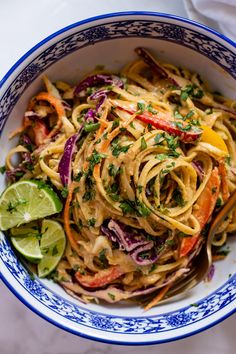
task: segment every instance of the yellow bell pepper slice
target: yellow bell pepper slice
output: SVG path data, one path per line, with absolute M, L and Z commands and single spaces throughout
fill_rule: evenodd
M 227 154 L 229 154 L 228 148 L 227 147 L 224 141 L 218 133 L 217 133 L 211 128 L 207 126 L 201 126 L 202 130 L 203 130 L 200 141 L 205 142 L 221 150 Z

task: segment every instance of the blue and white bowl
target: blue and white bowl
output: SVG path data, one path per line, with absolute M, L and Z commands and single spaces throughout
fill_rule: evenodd
M 134 47 L 143 46 L 152 49 L 160 59 L 197 71 L 212 87 L 228 96 L 236 98 L 236 44 L 223 36 L 208 28 L 188 20 L 169 15 L 154 13 L 132 12 L 105 15 L 78 22 L 59 31 L 38 44 L 27 53 L 13 66 L 0 83 L 0 165 L 4 164 L 5 153 L 17 142 L 8 140 L 9 132 L 19 126 L 28 101 L 40 88 L 42 75 L 46 73 L 52 79 L 58 79 L 76 83 L 85 74 L 99 64 L 103 64 L 106 68 L 117 70 L 129 61 L 135 58 Z M 0 268 L 2 280 L 22 302 L 45 319 L 70 332 L 81 336 L 105 342 L 130 345 L 162 343 L 185 337 L 201 331 L 221 321 L 233 313 L 236 308 L 236 242 L 231 238 L 229 255 L 224 261 L 217 263 L 215 276 L 211 282 L 201 284 L 177 300 L 156 307 L 146 313 L 140 307 L 133 304 L 111 305 L 82 304 L 69 296 L 57 285 L 47 280 L 32 278 L 25 267 L 20 263 L 5 236 L 0 234 Z M 0 190 L 4 190 L 4 178 L 1 176 Z

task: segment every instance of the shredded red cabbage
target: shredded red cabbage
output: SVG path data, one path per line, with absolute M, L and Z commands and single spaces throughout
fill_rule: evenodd
M 102 85 L 112 85 L 117 86 L 123 88 L 124 84 L 122 80 L 117 76 L 113 75 L 101 74 L 96 74 L 91 76 L 90 76 L 85 79 L 81 82 L 79 84 L 75 89 L 74 94 L 77 96 L 88 88 L 94 87 Z
M 78 133 L 73 135 L 66 141 L 63 155 L 62 155 L 58 168 L 62 184 L 66 186 L 71 183 L 71 165 L 73 154 L 75 151 L 76 147 L 76 143 L 81 136 L 81 135 L 83 131 L 83 127 L 82 125 Z
M 154 263 L 157 259 L 158 255 L 155 248 L 154 242 L 148 240 L 143 233 L 136 229 L 132 229 L 128 227 L 122 223 L 116 220 L 111 219 L 107 224 L 101 227 L 101 231 L 113 242 L 118 245 L 119 249 L 127 251 L 135 262 L 140 265 L 146 265 Z

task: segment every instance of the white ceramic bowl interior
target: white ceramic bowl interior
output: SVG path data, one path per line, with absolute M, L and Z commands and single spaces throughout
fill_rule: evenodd
M 11 131 L 20 125 L 28 101 L 42 86 L 42 75 L 47 74 L 49 78 L 77 83 L 83 75 L 90 72 L 97 65 L 104 65 L 108 69 L 118 71 L 126 63 L 136 58 L 134 48 L 138 46 L 149 48 L 160 59 L 199 72 L 203 79 L 208 81 L 212 89 L 217 90 L 230 97 L 236 98 L 236 51 L 234 43 L 213 31 L 196 23 L 169 15 L 153 13 L 122 13 L 101 16 L 76 23 L 52 35 L 37 45 L 16 63 L 0 83 L 0 128 L 1 132 L 0 147 L 0 165 L 4 165 L 4 159 L 8 150 L 16 144 L 16 140 L 9 141 L 8 136 Z M 84 305 L 70 297 L 58 286 L 50 281 L 32 278 L 22 264 L 18 261 L 5 236 L 0 234 L 0 267 L 2 280 L 19 299 L 34 311 L 49 321 L 64 329 L 76 334 L 101 341 L 122 344 L 154 344 L 178 339 L 196 333 L 213 325 L 222 320 L 234 312 L 236 307 L 236 247 L 235 238 L 231 238 L 230 244 L 231 252 L 225 261 L 216 264 L 216 273 L 211 283 L 203 283 L 178 299 L 154 308 L 146 313 L 138 306 L 129 303 L 117 305 L 95 304 Z M 1 176 L 0 191 L 4 189 L 4 178 Z

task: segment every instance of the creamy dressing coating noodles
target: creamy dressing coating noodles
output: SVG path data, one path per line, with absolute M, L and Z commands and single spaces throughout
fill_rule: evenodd
M 13 134 L 21 133 L 20 144 L 10 151 L 7 157 L 8 178 L 12 181 L 18 179 L 16 170 L 22 168 L 22 163 L 16 168 L 11 164 L 12 154 L 29 152 L 32 166 L 28 169 L 25 163 L 21 178 L 41 179 L 52 184 L 65 201 L 63 214 L 56 217 L 64 226 L 67 237 L 67 245 L 65 253 L 51 277 L 60 284 L 71 294 L 86 302 L 101 299 L 111 303 L 133 298 L 138 300 L 140 295 L 149 301 L 162 299 L 177 279 L 186 275 L 191 269 L 191 262 L 197 255 L 203 243 L 209 222 L 217 209 L 226 202 L 236 185 L 236 148 L 234 140 L 236 132 L 236 119 L 235 102 L 210 91 L 199 75 L 173 65 L 159 62 L 143 48 L 137 48 L 140 59 L 127 65 L 120 73 L 112 74 L 100 68 L 87 76 L 75 88 L 64 82 L 51 83 L 48 78 L 44 78 L 46 90 L 33 97 L 24 118 L 23 127 Z M 223 247 L 229 234 L 236 230 L 235 210 L 233 211 L 218 231 L 213 241 L 214 259 L 224 258 Z M 35 143 L 30 151 L 27 139 Z

